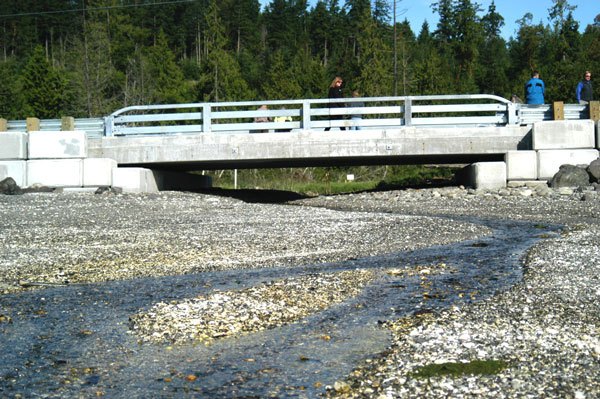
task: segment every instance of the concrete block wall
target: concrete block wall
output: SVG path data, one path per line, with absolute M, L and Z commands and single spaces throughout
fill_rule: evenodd
M 584 149 L 595 148 L 595 123 L 591 120 L 557 120 L 555 121 L 543 121 L 534 123 L 532 129 L 532 150 L 575 149 Z
M 553 178 L 562 164 L 587 165 L 600 156 L 597 146 L 600 141 L 598 137 L 598 131 L 600 127 L 600 123 L 589 120 L 559 120 L 535 122 L 532 127 L 532 149 L 527 151 L 512 151 L 506 154 L 505 159 L 507 166 L 507 178 L 508 182 L 529 181 L 547 181 Z
M 28 159 L 82 159 L 87 157 L 87 134 L 83 131 L 33 131 L 29 132 L 28 143 Z
M 154 171 L 143 168 L 119 168 L 115 160 L 107 158 L 88 158 L 87 138 L 85 132 L 72 130 L 52 131 L 33 130 L 29 132 L 8 132 L 0 131 L 0 180 L 11 176 L 20 187 L 29 187 L 35 185 L 40 185 L 73 191 L 79 189 L 86 191 L 99 187 L 120 187 L 124 192 L 139 193 L 157 192 L 161 189 L 183 189 L 192 190 L 211 186 L 212 182 L 210 176 L 201 176 L 184 173 Z M 31 117 L 27 125 L 39 129 L 39 121 Z
M 595 149 L 576 149 L 572 150 L 565 149 L 561 150 L 541 150 L 537 151 L 538 173 L 538 180 L 551 180 L 554 175 L 559 171 L 560 166 L 565 164 L 578 165 L 589 165 L 591 162 L 599 157 L 599 152 Z
M 0 160 L 20 160 L 27 159 L 27 149 L 28 137 L 27 133 L 21 132 L 0 132 Z
M 600 122 L 595 122 L 591 120 L 558 120 L 554 121 L 534 122 L 531 130 L 532 138 L 532 150 L 510 151 L 506 153 L 504 162 L 475 163 L 467 167 L 465 171 L 465 183 L 477 189 L 496 189 L 504 187 L 508 184 L 512 186 L 519 183 L 528 184 L 535 182 L 548 182 L 559 170 L 562 164 L 587 165 L 600 156 L 597 147 L 600 147 Z M 499 163 L 504 165 L 504 174 L 500 169 Z
M 91 188 L 103 186 L 113 186 L 113 170 L 118 168 L 115 160 L 104 158 L 87 158 L 87 140 L 85 132 L 72 130 L 68 131 L 43 131 L 35 130 L 27 133 L 23 132 L 0 132 L 0 180 L 11 176 L 20 187 L 30 187 L 34 185 L 40 185 L 57 188 L 75 189 L 82 188 Z M 156 191 L 150 181 L 137 185 L 126 181 L 124 191 L 143 192 L 147 189 L 151 191 Z M 151 170 L 137 172 L 144 176 L 152 176 Z M 30 125 L 34 127 L 39 127 L 32 118 Z M 144 181 L 137 177 L 132 179 L 133 182 Z
M 133 167 L 131 168 L 114 168 L 112 176 L 114 186 L 122 188 L 123 192 L 138 193 L 150 193 L 159 191 L 154 175 L 150 169 Z
M 15 181 L 17 185 L 24 188 L 27 184 L 27 160 L 4 160 L 0 159 L 0 181 L 8 177 L 12 177 Z M 2 141 L 0 140 L 0 146 Z
M 468 166 L 462 171 L 464 184 L 477 189 L 497 189 L 506 187 L 507 181 L 506 170 L 507 172 L 506 162 L 477 162 Z

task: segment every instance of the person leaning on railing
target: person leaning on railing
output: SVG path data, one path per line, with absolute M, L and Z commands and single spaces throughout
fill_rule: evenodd
M 593 100 L 593 89 L 591 79 L 591 71 L 585 71 L 583 80 L 578 83 L 576 89 L 576 99 L 579 104 L 587 104 Z
M 351 130 L 361 130 L 360 122 L 362 119 L 362 114 L 357 112 L 358 113 L 353 113 L 351 116 L 351 120 L 352 120 L 354 124 L 355 125 L 351 127 Z M 364 102 L 360 101 L 361 102 L 353 102 L 349 105 L 354 108 L 359 108 L 364 107 Z M 360 97 L 360 94 L 358 90 L 354 90 L 352 93 L 352 98 L 356 98 Z
M 264 123 L 269 122 L 271 121 L 269 117 L 265 116 L 261 116 L 259 117 L 255 117 L 254 120 L 255 123 Z M 264 111 L 268 110 L 268 106 L 266 105 L 262 105 L 256 110 L 263 111 Z M 254 133 L 266 133 L 269 131 L 266 129 L 260 129 L 262 130 L 257 130 L 251 131 Z
M 525 96 L 526 104 L 539 105 L 544 103 L 545 85 L 543 81 L 539 77 L 539 71 L 533 71 L 531 79 L 525 84 Z

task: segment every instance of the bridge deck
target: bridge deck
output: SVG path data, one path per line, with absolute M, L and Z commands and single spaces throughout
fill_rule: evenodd
M 89 142 L 89 156 L 113 158 L 120 164 L 183 170 L 241 168 L 350 165 L 357 164 L 410 164 L 431 163 L 456 164 L 492 160 L 501 160 L 507 151 L 530 148 L 530 127 L 512 125 L 504 127 L 407 127 L 392 129 L 374 129 L 357 131 L 323 130 L 294 131 L 282 133 L 230 134 L 206 133 L 164 136 L 107 137 Z

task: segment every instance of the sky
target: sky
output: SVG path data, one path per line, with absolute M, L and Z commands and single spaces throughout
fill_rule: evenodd
M 553 5 L 553 0 L 495 0 L 496 12 L 503 16 L 505 24 L 501 32 L 502 36 L 508 40 L 511 36 L 515 38 L 517 26 L 516 21 L 520 19 L 528 12 L 533 15 L 532 24 L 541 22 L 545 25 L 549 23 L 548 16 L 548 11 Z M 397 0 L 397 22 L 408 20 L 414 33 L 418 35 L 424 20 L 428 21 L 431 30 L 435 29 L 438 21 L 437 14 L 432 13 L 431 4 L 436 1 L 418 0 Z M 568 0 L 569 5 L 577 7 L 573 13 L 574 17 L 580 24 L 580 32 L 584 31 L 587 25 L 592 23 L 596 15 L 600 14 L 600 0 Z M 478 3 L 483 11 L 480 16 L 485 15 L 492 0 L 476 0 L 472 3 Z M 263 7 L 271 2 L 268 0 L 259 0 Z M 311 7 L 318 1 L 308 0 Z M 392 5 L 392 0 L 388 0 Z

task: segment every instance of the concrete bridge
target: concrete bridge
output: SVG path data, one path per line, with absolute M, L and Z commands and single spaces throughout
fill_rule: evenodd
M 42 160 L 57 162 L 62 158 L 87 159 L 81 166 L 81 176 L 93 169 L 118 169 L 117 174 L 133 175 L 133 181 L 156 180 L 142 186 L 161 188 L 193 187 L 197 183 L 185 178 L 181 186 L 175 173 L 193 170 L 276 167 L 387 164 L 468 164 L 494 166 L 493 176 L 503 167 L 506 172 L 498 178 L 506 184 L 506 180 L 543 180 L 556 165 L 543 161 L 540 165 L 540 157 L 579 163 L 597 157 L 596 136 L 598 105 L 561 104 L 531 106 L 514 103 L 501 97 L 486 95 L 458 95 L 450 96 L 390 97 L 346 99 L 342 108 L 327 99 L 139 106 L 124 108 L 100 120 L 72 120 L 69 126 L 56 127 L 56 121 L 39 121 L 38 126 L 29 127 L 18 122 L 6 122 L 3 131 L 27 133 L 28 151 L 2 155 L 2 148 L 11 148 L 11 144 L 0 145 L 0 177 L 2 177 L 2 162 L 19 160 L 28 162 L 22 181 L 25 185 L 49 180 L 31 173 Z M 79 149 L 67 154 L 53 140 L 71 144 L 84 140 Z M 471 185 L 480 187 L 483 179 L 476 172 Z M 569 151 L 569 157 L 555 152 L 550 157 L 539 151 Z M 66 184 L 52 184 L 65 186 L 80 185 L 76 178 Z M 108 160 L 103 168 L 99 166 L 99 160 Z M 102 182 L 115 185 L 112 178 Z M 91 184 L 81 180 L 82 187 Z

